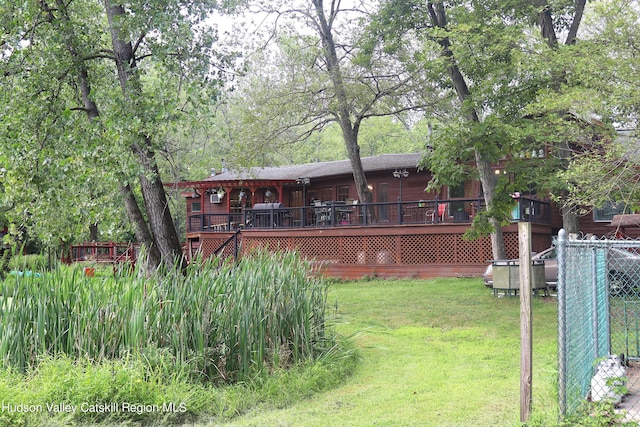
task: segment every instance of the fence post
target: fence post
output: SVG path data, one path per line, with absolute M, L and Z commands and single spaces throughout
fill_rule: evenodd
M 532 367 L 532 322 L 531 299 L 532 291 L 531 274 L 532 270 L 531 259 L 531 222 L 524 222 L 522 221 L 518 223 L 520 267 L 519 268 L 520 290 L 520 340 L 521 344 L 520 355 L 520 421 L 524 423 L 528 421 L 531 411 Z
M 558 380 L 559 414 L 563 417 L 566 413 L 566 372 L 567 360 L 566 347 L 566 311 L 565 282 L 566 269 L 565 264 L 566 238 L 566 231 L 562 228 L 558 234 L 557 254 L 558 270 L 557 292 L 558 306 Z
M 593 346 L 594 352 L 593 357 L 594 361 L 600 357 L 599 353 L 600 349 L 599 337 L 600 333 L 599 322 L 600 319 L 598 307 L 598 297 L 597 264 L 597 248 L 595 244 L 595 236 L 592 236 L 591 241 L 592 244 L 590 257 L 591 265 L 591 296 L 592 326 L 593 330 L 592 332 Z

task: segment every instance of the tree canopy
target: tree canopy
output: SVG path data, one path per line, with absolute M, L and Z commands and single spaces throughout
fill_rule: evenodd
M 116 236 L 122 228 L 134 230 L 138 239 L 150 248 L 157 248 L 165 262 L 171 263 L 180 255 L 180 244 L 168 210 L 156 153 L 162 152 L 180 131 L 191 126 L 215 98 L 221 77 L 217 70 L 226 64 L 215 51 L 215 32 L 201 24 L 217 4 L 208 1 L 147 3 L 132 1 L 125 5 L 84 1 L 53 1 L 1 2 L 0 74 L 3 80 L 2 109 L 0 116 L 0 163 L 5 170 L 5 203 L 13 207 L 6 215 L 11 222 L 29 226 L 30 233 L 52 246 L 79 238 L 79 228 L 100 223 L 105 236 Z M 130 227 L 122 227 L 125 209 L 129 217 Z
M 640 116 L 640 105 L 638 94 L 640 90 L 639 68 L 640 38 L 640 8 L 636 2 L 618 0 L 595 3 L 593 12 L 586 17 L 587 25 L 584 46 L 579 46 L 580 61 L 576 61 L 573 67 L 575 78 L 580 80 L 587 91 L 581 101 L 592 106 L 593 111 L 605 122 L 614 127 L 616 131 L 610 133 L 610 137 L 602 141 L 601 149 L 584 153 L 572 159 L 570 166 L 559 176 L 570 186 L 566 203 L 587 210 L 593 206 L 600 207 L 606 204 L 622 204 L 628 210 L 636 210 L 640 204 L 639 177 L 638 173 L 640 140 L 637 127 Z
M 340 2 L 327 2 L 317 0 L 310 2 L 246 2 L 251 8 L 274 18 L 269 29 L 269 42 L 251 57 L 252 63 L 245 83 L 235 95 L 244 101 L 245 106 L 237 110 L 240 114 L 237 118 L 243 137 L 243 145 L 263 145 L 265 140 L 281 146 L 304 141 L 313 145 L 321 132 L 339 129 L 346 157 L 350 159 L 359 198 L 364 201 L 371 199 L 360 160 L 362 153 L 359 138 L 366 121 L 387 116 L 402 122 L 408 112 L 430 103 L 433 98 L 426 88 L 421 73 L 408 69 L 382 51 L 375 51 L 373 60 L 363 61 L 360 56 L 362 28 L 370 13 L 366 5 L 359 3 L 348 6 Z M 369 142 L 369 153 L 375 154 L 378 150 Z M 260 157 L 263 162 L 274 161 L 273 157 Z M 321 157 L 312 155 L 313 160 Z M 280 151 L 277 147 L 272 152 Z
M 59 0 L 16 2 L 0 0 L 0 104 L 0 167 L 3 171 L 0 220 L 52 247 L 97 235 L 114 240 L 133 236 L 159 250 L 157 257 L 169 260 L 179 252 L 179 244 L 163 188 L 162 172 L 172 180 L 197 179 L 215 168 L 350 158 L 360 199 L 367 200 L 366 178 L 359 163 L 359 157 L 389 152 L 425 150 L 424 167 L 433 170 L 432 186 L 455 185 L 471 176 L 480 179 L 488 212 L 476 217 L 475 230 L 494 233 L 494 256 L 501 257 L 499 226 L 508 216 L 511 191 L 529 191 L 553 197 L 562 203 L 568 227 L 584 206 L 623 200 L 637 206 L 635 183 L 638 106 L 638 5 L 631 1 L 506 0 L 433 2 L 413 0 L 338 2 L 280 2 L 252 0 L 219 3 L 202 0 L 121 3 Z M 233 47 L 222 46 L 211 18 L 234 20 L 224 13 L 237 6 L 262 20 L 252 34 L 233 32 Z M 229 53 L 245 40 L 253 44 L 242 57 Z M 493 169 L 498 162 L 508 172 L 497 179 Z M 623 139 L 615 136 L 614 128 L 625 129 Z
M 577 232 L 577 212 L 575 204 L 568 203 L 570 187 L 562 172 L 585 146 L 595 147 L 610 138 L 612 121 L 608 112 L 618 108 L 615 103 L 606 102 L 593 84 L 598 66 L 594 59 L 617 50 L 617 45 L 594 42 L 593 28 L 582 29 L 587 1 L 550 1 L 428 2 L 405 0 L 384 2 L 370 26 L 371 44 L 392 52 L 407 42 L 421 46 L 421 55 L 414 55 L 411 65 L 421 66 L 431 82 L 436 82 L 450 102 L 446 104 L 448 117 L 435 128 L 424 164 L 435 173 L 431 186 L 456 184 L 472 173 L 481 181 L 488 212 L 475 218 L 475 230 L 481 232 L 493 231 L 494 256 L 501 256 L 499 226 L 509 213 L 509 192 L 531 189 L 540 195 L 550 195 L 562 202 L 565 228 Z M 491 166 L 500 162 L 506 173 L 499 180 L 491 171 Z M 606 12 L 601 6 L 589 10 L 593 17 L 611 14 L 614 8 Z M 590 2 L 592 6 L 617 2 Z

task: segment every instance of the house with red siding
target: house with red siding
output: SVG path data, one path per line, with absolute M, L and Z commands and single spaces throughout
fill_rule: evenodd
M 202 181 L 180 182 L 171 185 L 181 189 L 186 202 L 186 248 L 189 258 L 200 252 L 204 256 L 220 253 L 228 255 L 246 252 L 258 247 L 293 250 L 322 265 L 326 274 L 343 278 L 378 277 L 419 277 L 480 276 L 492 255 L 490 239 L 467 240 L 463 237 L 477 212 L 484 207 L 480 182 L 470 180 L 456 187 L 445 187 L 438 191 L 425 191 L 432 174 L 418 167 L 422 154 L 385 154 L 379 156 L 362 158 L 362 162 L 373 199 L 372 203 L 362 203 L 358 198 L 349 161 L 344 160 L 288 166 L 240 169 L 213 173 Z M 523 195 L 514 201 L 513 224 L 504 227 L 505 246 L 509 258 L 518 258 L 518 241 L 516 221 L 524 220 L 532 222 L 532 245 L 535 252 L 548 247 L 563 223 L 558 209 L 551 201 Z M 611 206 L 607 209 L 595 210 L 580 220 L 584 232 L 602 235 L 612 232 L 611 218 L 620 212 L 618 207 Z M 496 176 L 501 173 L 500 165 L 495 165 Z

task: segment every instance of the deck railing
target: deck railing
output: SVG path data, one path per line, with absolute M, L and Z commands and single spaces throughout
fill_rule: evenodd
M 470 223 L 477 212 L 484 208 L 484 199 L 457 198 L 455 199 L 428 200 L 401 202 L 358 204 L 348 204 L 344 202 L 326 202 L 311 206 L 261 209 L 245 209 L 243 213 L 219 214 L 197 214 L 188 217 L 187 232 L 230 232 L 239 228 L 252 229 L 294 229 L 323 227 L 368 226 L 418 224 Z M 528 221 L 545 224 L 551 223 L 551 210 L 549 202 L 521 197 L 512 211 L 512 220 L 517 221 Z
M 70 256 L 68 261 L 73 262 L 88 261 L 110 263 L 135 262 L 139 251 L 139 244 L 117 242 L 84 242 L 86 243 L 75 244 L 70 247 Z

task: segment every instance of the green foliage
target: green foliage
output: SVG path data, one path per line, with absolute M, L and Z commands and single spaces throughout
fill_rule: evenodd
M 559 425 L 563 427 L 575 426 L 594 427 L 619 426 L 637 426 L 637 421 L 624 421 L 625 415 L 623 411 L 618 411 L 612 403 L 608 402 L 586 402 L 575 414 L 561 421 Z M 534 427 L 536 424 L 532 424 Z
M 0 418 L 4 425 L 79 425 L 99 423 L 138 422 L 162 425 L 206 419 L 224 420 L 263 405 L 280 407 L 339 384 L 355 367 L 356 355 L 351 345 L 336 336 L 326 314 L 326 286 L 322 280 L 311 277 L 308 265 L 292 253 L 272 254 L 260 251 L 235 266 L 217 259 L 192 264 L 185 276 L 176 271 L 158 272 L 151 278 L 137 272 L 132 276 L 86 277 L 80 268 L 63 267 L 44 275 L 19 275 L 3 283 L 0 343 L 4 365 L 0 372 L 0 400 L 11 405 L 25 404 L 41 406 L 42 412 L 3 411 Z M 75 405 L 78 410 L 57 412 L 49 406 L 58 404 Z M 126 403 L 138 406 L 124 409 Z
M 436 127 L 431 137 L 431 150 L 424 158 L 421 167 L 435 172 L 432 180 L 429 184 L 431 188 L 439 188 L 444 185 L 454 186 L 463 183 L 471 178 L 477 178 L 477 172 L 475 168 L 475 150 L 482 152 L 485 160 L 496 163 L 503 156 L 505 151 L 511 150 L 515 140 L 514 129 L 495 116 L 488 116 L 485 121 L 478 123 L 469 122 L 455 123 Z
M 584 88 L 584 96 L 574 96 L 574 106 L 588 108 L 606 123 L 614 124 L 625 132 L 603 139 L 602 152 L 585 153 L 575 158 L 559 178 L 568 183 L 570 192 L 569 203 L 580 206 L 601 206 L 607 202 L 622 202 L 633 209 L 640 204 L 637 181 L 637 148 L 638 142 L 637 127 L 639 82 L 637 72 L 631 71 L 638 68 L 638 17 L 640 12 L 635 4 L 624 1 L 593 2 L 593 13 L 587 16 L 587 29 L 584 42 L 575 47 L 575 56 L 581 58 L 572 60 L 570 77 Z
M 565 180 L 569 188 L 571 203 L 584 207 L 594 206 L 601 207 L 609 202 L 615 205 L 622 203 L 633 212 L 640 206 L 640 189 L 637 183 L 637 160 L 629 156 L 630 148 L 624 144 L 631 141 L 625 141 L 620 145 L 606 144 L 606 152 L 600 152 L 586 153 L 573 159 L 567 170 L 560 173 L 560 178 Z
M 88 357 L 95 360 L 116 359 L 128 354 L 139 354 L 152 360 L 159 360 L 166 369 L 188 372 L 195 378 L 213 382 L 230 382 L 251 377 L 261 371 L 286 367 L 316 358 L 334 346 L 334 337 L 326 318 L 326 288 L 322 281 L 309 276 L 309 267 L 293 253 L 275 254 L 258 252 L 246 258 L 236 267 L 217 259 L 192 264 L 185 276 L 178 271 L 160 272 L 150 278 L 137 271 L 134 276 L 86 277 L 80 268 L 59 268 L 50 273 L 41 275 L 17 275 L 14 281 L 3 283 L 0 323 L 0 349 L 5 365 L 23 370 L 36 363 L 38 356 L 63 354 L 73 358 Z
M 275 15 L 282 24 L 269 28 L 268 49 L 261 48 L 247 56 L 247 69 L 243 79 L 220 107 L 222 117 L 215 121 L 228 130 L 219 135 L 229 146 L 223 155 L 231 167 L 260 166 L 344 159 L 351 151 L 345 146 L 357 142 L 362 157 L 391 152 L 411 152 L 424 147 L 424 139 L 414 138 L 409 128 L 419 117 L 406 112 L 433 99 L 432 93 L 419 84 L 422 79 L 421 70 L 415 69 L 410 72 L 398 67 L 398 63 L 383 52 L 376 52 L 374 60 L 364 62 L 358 56 L 361 49 L 360 37 L 369 13 L 362 7 L 347 8 L 341 3 L 330 9 L 328 3 L 323 4 L 331 28 L 330 32 L 337 46 L 337 64 L 329 65 L 327 46 L 319 29 L 319 20 L 311 3 L 300 2 L 294 9 L 288 2 L 250 2 Z
M 0 245 L 0 279 L 3 279 L 5 275 L 9 269 L 9 264 L 11 259 L 12 253 L 11 248 L 6 245 Z
M 473 218 L 472 226 L 463 233 L 463 239 L 472 240 L 487 236 L 494 231 L 494 226 L 491 224 L 490 219 L 498 219 L 501 226 L 509 225 L 512 211 L 515 204 L 508 191 L 504 187 L 512 188 L 514 185 L 503 177 L 499 180 L 498 191 L 491 208 L 481 211 Z
M 9 268 L 12 270 L 21 271 L 44 272 L 49 269 L 49 261 L 45 254 L 31 254 L 29 255 L 13 254 L 9 263 Z
M 159 362 L 164 356 L 149 354 L 143 355 L 129 355 L 118 360 L 103 360 L 99 362 L 85 358 L 75 359 L 63 356 L 41 358 L 24 373 L 5 368 L 0 370 L 0 401 L 8 405 L 29 404 L 43 409 L 35 412 L 1 411 L 0 424 L 7 426 L 27 426 L 48 425 L 53 426 L 110 425 L 122 423 L 140 423 L 144 425 L 171 425 L 191 423 L 197 420 L 216 420 L 216 423 L 236 417 L 240 414 L 263 407 L 282 407 L 317 393 L 336 387 L 352 372 L 357 361 L 349 343 L 345 342 L 334 352 L 316 361 L 269 373 L 263 372 L 251 379 L 235 385 L 215 386 L 189 380 L 187 372 L 168 369 Z M 70 405 L 60 411 L 53 405 Z
M 633 30 L 637 26 L 638 9 L 627 2 L 588 3 L 589 25 L 580 33 L 581 41 L 555 42 L 552 36 L 564 34 L 571 25 L 580 26 L 581 15 L 576 15 L 576 2 L 562 1 L 550 3 L 551 28 L 545 28 L 549 39 L 534 36 L 541 24 L 539 5 L 523 1 L 491 1 L 479 3 L 428 3 L 404 0 L 385 2 L 371 21 L 365 50 L 371 55 L 378 49 L 386 49 L 410 67 L 421 61 L 428 81 L 437 84 L 441 98 L 456 99 L 455 103 L 435 105 L 436 111 L 446 119 L 447 128 L 436 129 L 425 165 L 435 173 L 430 186 L 454 185 L 465 180 L 478 160 L 494 162 L 501 160 L 516 189 L 524 193 L 531 192 L 542 197 L 552 195 L 562 203 L 567 201 L 567 193 L 572 190 L 563 171 L 567 169 L 571 157 L 590 144 L 597 144 L 610 136 L 610 123 L 631 123 L 637 111 L 622 93 L 636 93 L 637 79 L 628 72 L 638 62 L 631 46 L 637 38 Z M 490 228 L 489 217 L 501 220 L 506 212 L 489 201 L 489 212 L 474 225 L 482 235 Z M 403 45 L 420 39 L 422 52 L 408 59 L 402 54 Z M 457 81 L 453 72 L 455 66 L 461 73 Z M 514 191 L 506 185 L 497 191 Z M 529 154 L 545 152 L 545 158 Z
M 398 153 L 413 153 L 423 151 L 426 137 L 424 128 L 419 126 L 407 127 L 400 120 L 390 117 L 373 117 L 364 122 L 361 126 L 358 139 L 361 157 L 376 156 L 381 154 Z M 278 147 L 273 159 L 273 163 L 284 164 L 290 163 L 296 164 L 337 160 L 343 159 L 347 157 L 344 141 L 339 126 L 334 123 L 304 141 L 295 144 L 285 145 Z
M 113 22 L 124 37 L 135 45 L 137 68 L 128 75 L 136 89 L 129 88 L 125 97 L 116 76 L 111 36 L 106 25 L 105 4 L 81 1 L 54 8 L 31 1 L 19 6 L 7 1 L 0 3 L 0 10 L 7 10 L 0 22 L 3 36 L 0 66 L 3 76 L 3 91 L 0 97 L 0 152 L 12 154 L 0 156 L 0 167 L 7 170 L 2 182 L 5 191 L 1 205 L 10 207 L 6 213 L 7 221 L 19 226 L 22 233 L 51 247 L 87 239 L 88 225 L 99 224 L 103 239 L 119 240 L 130 231 L 120 199 L 120 186 L 129 182 L 133 188 L 145 166 L 134 158 L 132 148 L 143 146 L 151 152 L 171 151 L 171 140 L 206 116 L 221 81 L 221 74 L 214 75 L 212 67 L 229 67 L 229 57 L 214 51 L 215 31 L 208 31 L 201 23 L 218 5 L 207 0 L 179 4 L 173 1 L 160 1 L 151 8 L 144 2 L 128 2 L 126 10 L 130 13 Z M 88 110 L 88 102 L 96 103 L 97 111 Z M 4 211 L 0 216 L 0 223 L 4 224 Z

